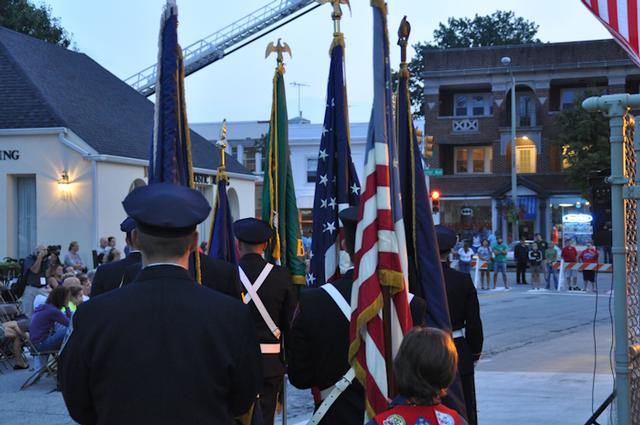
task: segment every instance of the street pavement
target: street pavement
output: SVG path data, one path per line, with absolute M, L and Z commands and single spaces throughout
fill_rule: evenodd
M 508 273 L 512 290 L 480 291 L 479 296 L 485 335 L 484 354 L 476 369 L 476 377 L 479 423 L 485 425 L 537 424 L 558 425 L 584 424 L 591 413 L 612 391 L 612 383 L 609 356 L 611 345 L 611 325 L 609 313 L 610 274 L 599 275 L 599 294 L 563 292 L 543 292 L 531 291 L 529 286 L 515 286 L 513 273 Z M 51 377 L 45 377 L 37 384 L 23 391 L 18 389 L 31 372 L 0 369 L 0 423 L 8 425 L 63 425 L 75 423 L 68 417 L 60 392 L 52 392 L 56 385 Z M 304 425 L 312 413 L 312 403 L 309 391 L 288 386 L 288 425 Z M 596 373 L 594 382 L 594 330 L 596 339 Z M 594 395 L 592 404 L 592 385 L 595 381 Z M 607 424 L 605 416 L 598 423 Z

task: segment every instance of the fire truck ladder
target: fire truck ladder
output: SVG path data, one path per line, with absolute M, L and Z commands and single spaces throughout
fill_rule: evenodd
M 311 4 L 315 0 L 274 0 L 263 7 L 236 21 L 216 32 L 188 46 L 183 49 L 185 68 L 185 77 L 218 60 L 225 56 L 225 51 L 231 47 L 238 44 L 265 29 Z M 125 80 L 130 85 L 144 96 L 148 96 L 154 93 L 157 75 L 157 64 L 148 67 Z

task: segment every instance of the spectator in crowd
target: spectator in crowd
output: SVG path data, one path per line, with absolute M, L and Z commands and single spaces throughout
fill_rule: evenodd
M 457 412 L 442 405 L 441 401 L 446 394 L 456 375 L 458 356 L 455 346 L 451 337 L 440 329 L 432 328 L 414 328 L 404 337 L 393 363 L 393 368 L 396 385 L 399 396 L 393 400 L 389 409 L 375 416 L 367 425 L 408 424 L 418 424 L 467 425 L 466 421 Z
M 48 275 L 47 279 L 47 283 L 50 288 L 53 289 L 59 285 L 62 284 L 63 278 L 62 279 L 63 273 L 63 267 L 60 265 L 50 265 L 49 270 L 47 274 Z
M 561 251 L 561 257 L 564 261 L 566 267 L 566 263 L 576 263 L 578 254 L 576 249 L 573 245 L 571 239 L 567 239 L 564 246 Z M 568 282 L 568 291 L 580 291 L 577 282 L 577 270 L 565 268 L 564 273 L 565 278 Z
M 45 288 L 47 285 L 47 279 L 46 272 L 49 267 L 49 257 L 47 248 L 43 245 L 38 245 L 32 254 L 25 258 L 24 267 L 24 273 L 26 273 L 26 287 L 21 299 L 22 303 L 22 312 L 30 319 L 33 312 L 33 306 L 36 296 L 40 294 L 46 296 L 48 294 Z
M 105 263 L 109 263 L 113 262 L 118 261 L 121 259 L 121 251 L 114 247 L 110 250 L 106 256 L 106 258 Z
M 29 327 L 30 337 L 35 347 L 39 351 L 45 351 L 58 350 L 61 345 L 69 324 L 71 313 L 67 306 L 69 302 L 69 289 L 62 284 L 50 292 L 45 304 L 39 306 L 34 310 Z M 64 308 L 65 313 L 61 312 Z M 56 326 L 57 323 L 62 326 Z
M 514 257 L 516 264 L 516 280 L 518 285 L 522 284 L 525 285 L 527 284 L 526 279 L 526 273 L 527 265 L 529 260 L 528 256 L 529 252 L 529 249 L 524 238 L 520 237 L 519 244 L 517 244 L 514 249 Z
M 533 290 L 540 290 L 540 274 L 542 270 L 543 255 L 542 251 L 538 249 L 538 244 L 534 242 L 532 245 L 532 249 L 528 252 L 528 257 L 529 263 L 531 270 L 531 278 Z
M 88 274 L 79 274 L 77 277 L 80 282 L 82 288 L 83 296 L 83 300 L 86 301 L 90 298 L 91 290 L 91 281 L 88 276 Z
M 494 257 L 493 266 L 494 270 L 493 289 L 496 289 L 498 272 L 502 274 L 503 284 L 505 289 L 510 289 L 507 282 L 506 267 L 506 259 L 508 250 L 508 246 L 503 241 L 501 237 L 497 237 L 497 243 L 491 247 Z
M 490 231 L 487 237 L 488 242 L 489 240 L 489 246 L 492 246 L 496 244 L 497 243 L 497 239 L 494 233 Z
M 458 255 L 459 259 L 458 268 L 460 272 L 467 273 L 471 273 L 471 263 L 474 252 L 470 247 L 468 241 L 463 241 L 463 247 L 458 250 Z
M 108 239 L 108 245 L 107 249 L 110 251 L 112 249 L 116 247 L 116 242 L 117 244 L 116 237 L 114 236 L 109 236 Z
M 478 249 L 477 253 L 479 262 L 487 263 L 487 268 L 480 268 L 480 273 L 481 289 L 485 289 L 490 289 L 490 269 L 492 257 L 492 252 L 487 239 L 483 239 L 481 245 Z M 485 279 L 486 281 L 486 288 L 485 287 Z
M 546 271 L 545 276 L 546 285 L 545 289 L 550 290 L 550 282 L 552 275 L 554 282 L 554 289 L 558 289 L 558 271 L 554 269 L 553 264 L 558 261 L 559 256 L 557 251 L 553 242 L 549 242 L 548 247 L 544 252 L 544 262 Z
M 96 248 L 96 253 L 98 260 L 99 263 L 102 263 L 106 254 L 108 250 L 108 241 L 106 237 L 101 237 L 99 241 L 99 245 L 97 249 Z
M 82 287 L 76 286 L 74 285 L 69 288 L 69 304 L 68 306 L 72 313 L 72 314 L 76 312 L 77 307 L 85 301 L 83 297 L 83 291 Z
M 585 263 L 598 263 L 598 259 L 599 255 L 597 251 L 592 242 L 589 242 L 586 249 L 581 252 L 579 258 L 580 262 Z M 589 283 L 592 283 L 592 292 L 597 292 L 597 276 L 595 270 L 583 270 L 584 291 L 588 291 Z
M 82 259 L 78 253 L 79 249 L 79 245 L 77 241 L 72 241 L 69 246 L 68 252 L 64 258 L 64 265 L 67 267 L 72 267 L 76 271 L 81 271 L 86 270 Z
M 6 338 L 11 340 L 12 351 L 14 358 L 14 370 L 28 369 L 29 365 L 25 361 L 22 355 L 22 348 L 23 344 L 22 340 L 26 338 L 26 336 L 16 321 L 8 321 L 0 324 L 0 343 Z
M 206 241 L 202 241 L 199 247 L 199 253 L 202 254 L 206 254 L 207 252 L 208 243 Z
M 543 256 L 543 271 L 545 280 L 546 280 L 548 276 L 547 271 L 545 266 L 544 268 L 544 259 L 545 253 L 548 247 L 548 243 L 543 239 L 541 234 L 540 233 L 536 233 L 534 237 L 534 241 L 538 246 L 538 248 L 541 252 Z
M 475 254 L 478 250 L 481 245 L 481 235 L 480 233 L 476 233 L 473 237 L 472 244 L 472 248 Z

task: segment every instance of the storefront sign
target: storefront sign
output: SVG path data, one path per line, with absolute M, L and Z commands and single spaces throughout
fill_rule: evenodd
M 460 214 L 463 216 L 472 216 L 473 214 L 473 209 L 469 207 L 465 207 L 460 209 Z
M 213 176 L 205 174 L 202 174 L 194 173 L 194 182 L 195 184 L 208 185 L 212 185 L 213 183 Z
M 424 170 L 424 174 L 430 176 L 439 176 L 443 175 L 443 169 L 441 168 L 425 168 Z
M 0 150 L 0 160 L 19 160 L 20 156 L 20 154 L 19 150 Z
M 593 219 L 592 215 L 587 214 L 577 213 L 575 214 L 567 214 L 562 217 L 563 224 L 564 223 L 590 223 Z

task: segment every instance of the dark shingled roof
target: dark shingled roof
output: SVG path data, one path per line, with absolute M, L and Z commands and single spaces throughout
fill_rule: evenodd
M 427 50 L 425 56 L 425 73 L 449 70 L 497 68 L 504 68 L 500 63 L 501 58 L 507 56 L 511 58 L 514 68 L 518 68 L 535 66 L 539 67 L 569 65 L 574 69 L 589 63 L 600 62 L 616 62 L 633 65 L 625 51 L 612 39 L 586 41 L 498 46 L 492 46 L 468 48 L 440 49 Z
M 148 160 L 153 127 L 154 104 L 86 55 L 79 53 L 0 27 L 0 128 L 23 128 L 68 127 L 100 154 Z M 191 131 L 192 151 L 194 166 L 216 170 L 220 161 L 220 150 L 195 132 Z M 229 172 L 252 174 L 229 154 L 226 158 L 226 168 Z

